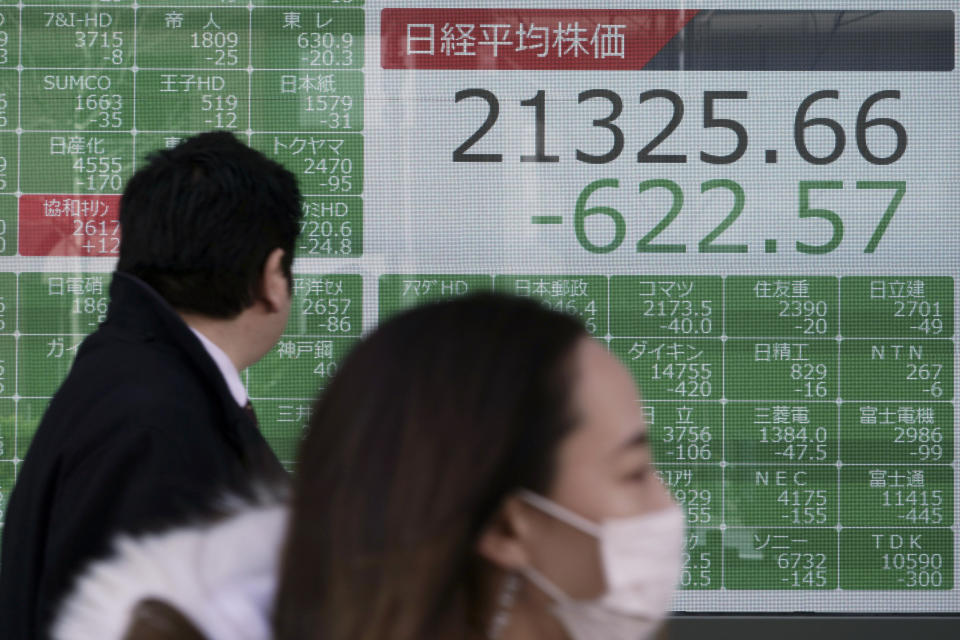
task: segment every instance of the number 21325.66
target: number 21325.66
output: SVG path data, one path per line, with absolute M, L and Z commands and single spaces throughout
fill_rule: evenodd
M 840 100 L 839 90 L 819 90 L 808 95 L 798 106 L 794 115 L 793 138 L 797 153 L 806 162 L 813 165 L 827 165 L 840 158 L 846 146 L 847 134 L 841 124 L 823 114 L 817 115 L 811 112 L 823 110 L 823 101 Z M 882 100 L 900 100 L 900 91 L 887 89 L 873 93 L 860 104 L 854 127 L 856 147 L 861 157 L 872 165 L 888 165 L 900 159 L 906 151 L 908 139 L 906 128 L 898 121 L 888 117 L 870 117 L 871 110 Z M 699 158 L 703 163 L 719 165 L 731 164 L 743 158 L 748 148 L 749 136 L 746 127 L 735 119 L 717 116 L 720 109 L 732 109 L 731 103 L 748 100 L 748 91 L 705 91 L 702 98 L 703 129 L 726 129 L 734 134 L 735 145 L 725 153 L 713 153 L 716 149 L 699 151 Z M 601 155 L 576 149 L 576 161 L 591 164 L 606 164 L 619 158 L 625 147 L 625 136 L 617 121 L 624 109 L 623 98 L 615 92 L 607 89 L 589 89 L 578 94 L 578 104 L 604 99 L 611 109 L 606 117 L 592 120 L 592 126 L 609 132 L 610 149 Z M 640 94 L 638 104 L 664 100 L 671 106 L 671 115 L 660 132 L 645 144 L 636 154 L 637 163 L 679 164 L 687 163 L 688 155 L 683 153 L 655 153 L 656 149 L 676 131 L 684 118 L 685 108 L 683 99 L 675 92 L 665 89 L 651 89 Z M 500 101 L 492 91 L 481 88 L 468 88 L 455 93 L 455 103 L 479 98 L 488 104 L 487 116 L 477 130 L 453 151 L 452 162 L 485 163 L 503 162 L 502 153 L 470 151 L 497 123 L 500 113 Z M 554 163 L 560 162 L 560 156 L 546 153 L 547 98 L 545 90 L 540 89 L 533 97 L 519 101 L 521 106 L 534 108 L 535 128 L 531 154 L 522 154 L 519 162 Z M 885 155 L 869 147 L 867 133 L 871 130 L 893 135 L 894 149 Z M 808 144 L 808 134 L 813 131 L 828 132 L 832 140 L 827 151 L 820 147 L 812 151 Z M 770 158 L 767 162 L 775 161 L 775 153 Z

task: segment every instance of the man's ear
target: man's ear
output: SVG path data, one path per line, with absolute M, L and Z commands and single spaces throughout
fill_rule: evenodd
M 269 312 L 275 312 L 284 308 L 290 296 L 290 283 L 284 272 L 283 267 L 284 249 L 276 248 L 268 254 L 261 275 L 261 298 Z
M 480 534 L 477 543 L 478 554 L 498 567 L 508 571 L 515 571 L 528 567 L 530 563 L 529 546 L 532 542 L 529 515 L 522 502 L 513 496 L 505 500 L 498 511 Z

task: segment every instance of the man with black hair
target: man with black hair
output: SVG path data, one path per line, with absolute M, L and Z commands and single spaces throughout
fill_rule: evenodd
M 256 483 L 282 480 L 285 473 L 258 430 L 239 372 L 267 354 L 283 332 L 291 305 L 291 267 L 301 213 L 300 195 L 293 174 L 223 131 L 191 137 L 173 149 L 155 152 L 128 183 L 121 201 L 119 259 L 110 288 L 111 301 L 105 322 L 81 345 L 70 373 L 50 403 L 24 461 L 5 518 L 0 579 L 0 639 L 12 640 L 45 638 L 58 602 L 87 563 L 107 553 L 116 534 L 146 532 L 201 514 L 225 494 L 247 494 Z

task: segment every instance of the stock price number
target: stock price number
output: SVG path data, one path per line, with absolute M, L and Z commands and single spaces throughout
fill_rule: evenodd
M 713 564 L 712 553 L 706 545 L 706 540 L 702 539 L 702 534 L 695 533 L 684 535 L 681 558 L 682 562 L 680 586 L 685 589 L 702 589 L 711 587 L 713 583 L 712 568 Z
M 794 119 L 793 136 L 796 151 L 803 160 L 812 165 L 827 165 L 840 158 L 847 146 L 847 134 L 840 122 L 824 116 L 812 117 L 811 110 L 824 100 L 839 100 L 839 90 L 819 90 L 808 95 L 797 108 Z M 885 100 L 900 100 L 899 90 L 881 90 L 867 97 L 860 106 L 855 123 L 854 134 L 857 150 L 864 160 L 875 165 L 888 165 L 900 159 L 906 151 L 908 140 L 906 129 L 899 121 L 886 117 L 871 117 L 870 111 L 879 102 Z M 747 91 L 704 91 L 702 98 L 703 129 L 725 129 L 733 133 L 736 142 L 732 149 L 712 149 L 699 151 L 699 160 L 708 164 L 722 165 L 731 164 L 743 158 L 748 149 L 749 137 L 746 127 L 736 119 L 716 117 L 722 102 L 745 101 L 750 97 Z M 637 163 L 681 164 L 688 162 L 688 155 L 681 153 L 662 153 L 657 150 L 680 127 L 685 111 L 684 101 L 676 92 L 664 89 L 652 89 L 639 94 L 639 104 L 655 101 L 666 101 L 672 106 L 672 114 L 659 133 L 646 143 L 636 154 Z M 601 155 L 578 150 L 574 153 L 577 161 L 590 164 L 604 164 L 616 160 L 623 153 L 625 145 L 624 132 L 616 122 L 623 112 L 624 104 L 620 95 L 608 89 L 590 89 L 578 94 L 578 104 L 601 99 L 609 104 L 609 113 L 606 117 L 592 120 L 593 127 L 605 130 L 610 141 L 610 148 Z M 496 125 L 500 112 L 500 101 L 493 92 L 481 87 L 459 90 L 455 95 L 456 104 L 473 98 L 487 102 L 487 116 L 478 129 L 453 151 L 452 162 L 503 162 L 501 153 L 481 153 L 470 150 Z M 548 153 L 546 147 L 547 102 L 545 90 L 541 89 L 531 98 L 519 101 L 521 106 L 533 108 L 535 125 L 532 146 L 533 153 L 520 155 L 520 162 L 555 163 L 560 161 L 560 156 Z M 885 154 L 870 148 L 867 135 L 870 130 L 891 132 L 895 143 L 893 150 Z M 829 131 L 833 140 L 829 150 L 810 149 L 808 133 L 814 130 Z M 776 163 L 776 150 L 767 150 L 764 155 L 766 163 Z
M 578 196 L 574 210 L 574 231 L 580 246 L 591 253 L 604 254 L 617 250 L 626 239 L 627 222 L 623 214 L 612 206 L 597 204 L 591 201 L 594 195 L 603 190 L 620 188 L 620 180 L 613 178 L 595 180 L 587 185 Z M 839 247 L 845 235 L 845 226 L 842 216 L 834 210 L 811 205 L 811 198 L 816 191 L 832 191 L 844 189 L 843 181 L 827 180 L 823 181 L 800 181 L 798 187 L 797 217 L 801 220 L 820 221 L 815 225 L 807 223 L 810 233 L 816 233 L 825 228 L 830 229 L 830 237 L 822 243 L 811 243 L 797 239 L 794 246 L 797 252 L 815 255 L 830 253 Z M 700 184 L 700 193 L 705 199 L 714 198 L 713 193 L 726 195 L 731 201 L 730 209 L 722 221 L 699 240 L 697 247 L 699 253 L 748 253 L 749 244 L 720 242 L 722 234 L 734 225 L 743 212 L 747 198 L 742 185 L 730 179 L 711 179 Z M 639 195 L 658 190 L 665 190 L 671 197 L 670 207 L 653 227 L 636 242 L 635 249 L 637 253 L 685 253 L 689 249 L 685 243 L 667 243 L 656 240 L 675 221 L 684 209 L 685 195 L 680 185 L 671 179 L 649 179 L 638 183 Z M 875 252 L 906 192 L 906 181 L 856 181 L 856 190 L 891 190 L 893 195 L 863 250 L 864 254 Z M 592 237 L 588 232 L 588 220 L 595 228 L 600 220 L 608 231 L 605 238 Z M 562 224 L 562 216 L 534 216 L 533 221 L 539 224 Z M 777 239 L 766 239 L 763 244 L 765 253 L 777 253 Z
M 778 553 L 776 560 L 778 569 L 788 574 L 780 580 L 792 588 L 822 588 L 827 586 L 827 558 L 825 553 L 795 552 Z

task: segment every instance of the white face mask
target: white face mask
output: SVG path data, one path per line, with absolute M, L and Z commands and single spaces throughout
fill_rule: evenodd
M 682 543 L 685 525 L 684 513 L 676 503 L 660 511 L 635 517 L 606 520 L 599 524 L 586 519 L 546 498 L 525 490 L 520 495 L 526 502 L 557 519 L 597 539 L 606 583 L 606 592 L 594 600 L 578 600 L 570 597 L 536 570 L 528 569 L 523 575 L 553 600 L 553 611 L 573 640 L 641 640 L 652 635 L 668 611 L 682 568 Z

